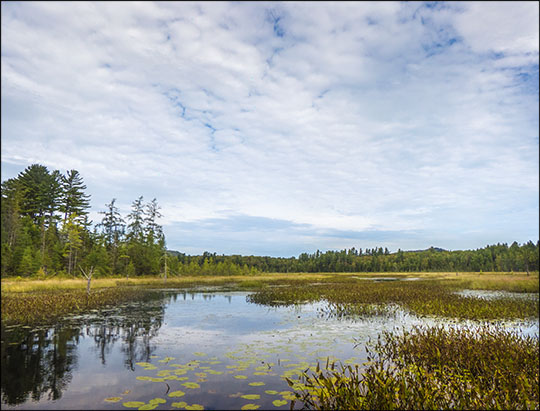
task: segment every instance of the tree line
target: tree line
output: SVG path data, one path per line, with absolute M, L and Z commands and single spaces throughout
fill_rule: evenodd
M 499 272 L 522 271 L 538 271 L 539 263 L 539 241 L 535 244 L 530 241 L 521 245 L 514 241 L 509 247 L 506 243 L 487 246 L 476 250 L 448 251 L 432 247 L 428 250 L 414 251 L 398 251 L 394 253 L 380 247 L 361 249 L 351 248 L 338 251 L 333 250 L 322 252 L 318 250 L 314 254 L 303 253 L 296 257 L 285 258 L 279 257 L 233 255 L 229 256 L 206 252 L 199 256 L 190 256 L 182 253 L 174 252 L 177 260 L 176 271 L 180 273 L 213 274 L 226 274 L 230 266 L 235 266 L 238 274 L 254 272 L 380 272 L 452 272 L 456 271 L 469 272 L 492 271 Z
M 158 221 L 162 216 L 156 198 L 145 204 L 142 196 L 133 201 L 130 213 L 123 219 L 113 199 L 101 213 L 102 221 L 95 225 L 89 220 L 90 196 L 85 193 L 86 187 L 78 170 L 68 170 L 65 175 L 56 170 L 50 172 L 44 165 L 32 164 L 16 177 L 1 182 L 1 276 L 40 277 L 54 275 L 77 276 L 90 267 L 99 275 L 157 275 L 162 272 L 165 261 L 165 237 Z
M 449 251 L 436 248 L 419 251 L 398 251 L 393 254 L 379 246 L 371 249 L 353 248 L 327 252 L 303 253 L 291 258 L 260 256 L 222 255 L 208 252 L 193 257 L 177 251 L 166 250 L 165 238 L 162 227 L 158 222 L 162 215 L 156 199 L 144 204 L 142 196 L 133 201 L 130 213 L 124 217 L 119 213 L 114 197 L 101 213 L 103 219 L 95 225 L 89 220 L 90 196 L 85 193 L 86 187 L 78 170 L 68 170 L 65 175 L 56 170 L 50 172 L 45 166 L 34 164 L 28 167 L 15 178 L 9 179 L 1 183 L 1 275 L 22 277 L 60 275 L 75 276 L 91 267 L 99 276 L 120 275 L 124 276 L 159 275 L 167 271 L 172 275 L 245 275 L 263 272 L 378 272 L 461 271 L 539 271 L 539 242 L 488 245 L 477 250 Z

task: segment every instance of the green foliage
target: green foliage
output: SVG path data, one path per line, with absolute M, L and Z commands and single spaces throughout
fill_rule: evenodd
M 322 371 L 319 366 L 313 374 L 304 373 L 298 381 L 304 385 L 295 394 L 307 409 L 530 409 L 539 409 L 539 337 L 522 337 L 503 328 L 485 325 L 479 329 L 432 327 L 416 327 L 410 332 L 404 331 L 400 334 L 386 332 L 378 339 L 373 352 L 368 351 L 368 362 L 366 368 L 329 364 Z M 288 379 L 289 384 L 294 387 L 299 383 Z
M 39 271 L 42 276 L 63 275 L 77 275 L 79 266 L 94 266 L 98 275 L 122 274 L 127 275 L 159 275 L 162 270 L 165 240 L 161 226 L 156 222 L 161 216 L 156 198 L 145 206 L 140 196 L 134 203 L 126 238 L 124 231 L 124 221 L 115 206 L 115 199 L 108 205 L 102 221 L 93 232 L 89 231 L 88 211 L 90 196 L 84 193 L 86 186 L 77 170 L 69 170 L 63 177 L 57 169 L 51 172 L 44 166 L 33 164 L 25 169 L 18 177 L 2 182 L 1 224 L 2 276 L 32 276 Z M 177 269 L 178 262 L 171 264 Z

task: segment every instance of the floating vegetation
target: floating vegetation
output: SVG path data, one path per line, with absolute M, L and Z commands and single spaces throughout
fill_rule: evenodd
M 266 384 L 263 382 L 250 382 L 252 383 L 248 383 L 248 385 L 253 386 L 262 386 Z
M 287 404 L 289 402 L 286 400 L 274 400 L 272 403 L 274 406 L 279 407 Z
M 255 400 L 260 399 L 260 395 L 256 394 L 247 394 L 245 395 L 241 395 L 241 399 L 242 398 L 250 400 Z
M 130 402 L 125 402 L 122 404 L 124 407 L 131 408 L 137 408 L 141 407 L 145 405 L 145 403 L 140 401 L 128 401 Z
M 182 390 L 178 390 L 176 391 L 171 392 L 167 395 L 170 397 L 181 397 L 185 395 L 185 392 L 181 391 Z
M 200 385 L 196 383 L 192 382 L 187 382 L 185 383 L 181 384 L 187 388 L 194 389 L 200 388 Z
M 372 353 L 368 350 L 368 362 L 364 370 L 356 366 L 327 364 L 324 370 L 318 368 L 311 374 L 305 373 L 300 379 L 305 386 L 296 392 L 296 397 L 309 409 L 534 409 L 539 409 L 539 337 L 523 337 L 499 327 L 485 325 L 479 329 L 468 329 L 436 327 L 416 327 L 410 332 L 405 330 L 400 334 L 386 332 L 377 339 Z M 293 386 L 298 383 L 288 379 L 289 385 Z
M 108 397 L 110 398 L 106 398 L 104 401 L 112 403 L 116 403 L 122 400 L 122 397 Z
M 255 410 L 260 408 L 260 405 L 249 403 L 251 404 L 247 404 L 241 407 L 241 410 Z

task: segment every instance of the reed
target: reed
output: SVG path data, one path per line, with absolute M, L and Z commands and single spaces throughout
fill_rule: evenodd
M 322 370 L 318 364 L 315 373 L 304 372 L 298 381 L 287 380 L 292 387 L 301 387 L 294 394 L 306 409 L 525 409 L 539 409 L 539 337 L 524 337 L 496 326 L 485 325 L 479 329 L 431 327 L 418 327 L 400 334 L 385 332 L 368 351 L 368 361 L 364 368 L 332 364 L 327 364 Z

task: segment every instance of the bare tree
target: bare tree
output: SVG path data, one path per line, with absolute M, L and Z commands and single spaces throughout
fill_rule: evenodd
M 83 268 L 79 266 L 80 269 L 83 274 L 87 280 L 87 289 L 86 287 L 87 295 L 91 294 L 90 293 L 91 281 L 94 270 L 94 268 L 95 267 L 91 266 L 88 273 L 88 275 Z

